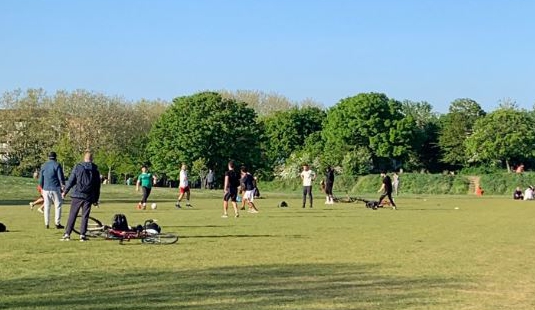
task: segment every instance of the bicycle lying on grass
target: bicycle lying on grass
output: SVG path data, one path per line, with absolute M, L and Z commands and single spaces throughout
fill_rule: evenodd
M 101 221 L 90 216 L 89 219 L 86 233 L 86 237 L 99 238 L 103 238 L 107 240 L 117 240 L 122 244 L 125 240 L 129 241 L 133 239 L 140 239 L 143 244 L 175 244 L 178 240 L 178 236 L 173 234 L 165 233 L 161 233 L 151 227 L 151 224 L 156 223 L 156 220 L 150 219 L 146 220 L 142 226 L 140 224 L 138 229 L 124 230 L 115 229 L 111 226 L 103 225 Z M 79 224 L 81 221 L 81 216 L 79 216 L 76 222 L 78 226 L 73 229 L 73 232 L 80 234 Z

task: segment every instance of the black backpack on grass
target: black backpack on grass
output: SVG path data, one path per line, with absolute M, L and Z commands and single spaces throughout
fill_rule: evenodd
M 0 223 L 0 232 L 6 232 L 7 230 L 6 226 L 2 223 Z
M 126 217 L 124 214 L 116 214 L 113 216 L 112 223 L 112 229 L 122 231 L 126 231 L 130 230 Z

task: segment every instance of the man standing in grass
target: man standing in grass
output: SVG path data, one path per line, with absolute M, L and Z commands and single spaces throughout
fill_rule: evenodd
M 100 194 L 101 183 L 99 178 L 100 174 L 97 166 L 93 162 L 93 157 L 90 152 L 86 152 L 84 156 L 84 161 L 76 165 L 70 176 L 62 196 L 64 198 L 72 187 L 74 189 L 70 196 L 72 199 L 69 217 L 64 235 L 61 241 L 70 241 L 70 235 L 73 229 L 80 209 L 82 210 L 82 215 L 80 233 L 80 241 L 87 241 L 86 234 L 88 222 L 92 204 L 98 205 Z
M 382 183 L 381 188 L 377 191 L 379 192 L 383 192 L 380 197 L 379 199 L 379 203 L 381 203 L 385 197 L 389 197 L 388 198 L 392 206 L 392 209 L 397 210 L 397 208 L 392 197 L 392 191 L 393 187 L 392 186 L 392 182 L 391 178 L 387 175 L 385 171 L 383 171 L 382 173 L 381 171 Z
M 303 166 L 303 170 L 300 175 L 303 183 L 303 197 L 302 208 L 305 208 L 307 195 L 309 196 L 310 206 L 311 209 L 313 206 L 312 186 L 312 182 L 316 179 L 316 174 L 311 170 L 309 168 L 308 164 L 304 164 Z
M 61 196 L 61 192 L 65 186 L 65 177 L 61 165 L 56 160 L 57 156 L 55 152 L 50 152 L 48 155 L 49 160 L 41 167 L 39 184 L 42 189 L 42 194 L 44 201 L 44 217 L 45 227 L 49 229 L 49 217 L 51 204 L 53 203 L 55 207 L 55 225 L 57 229 L 62 229 L 65 227 L 60 224 L 62 207 L 63 200 Z
M 240 184 L 240 180 L 237 174 L 234 169 L 235 167 L 234 161 L 229 161 L 228 166 L 228 171 L 226 171 L 224 181 L 224 186 L 223 209 L 223 213 L 222 218 L 228 218 L 228 201 L 230 200 L 234 209 L 235 217 L 238 218 L 239 214 L 237 205 L 236 201 L 238 190 Z
M 187 208 L 191 208 L 190 199 L 190 190 L 188 177 L 187 170 L 187 166 L 184 164 L 182 164 L 179 179 L 179 195 L 177 201 L 175 205 L 176 208 L 181 208 L 180 203 L 184 195 L 186 195 L 186 206 Z
M 241 183 L 244 188 L 243 189 L 244 193 L 242 199 L 244 207 L 246 203 L 249 207 L 248 213 L 258 213 L 258 209 L 256 207 L 254 203 L 254 197 L 255 189 L 254 180 L 253 176 L 249 173 L 247 168 L 243 165 L 241 168 Z
M 142 173 L 138 176 L 136 184 L 136 191 L 139 191 L 141 185 L 142 191 L 142 198 L 137 207 L 139 209 L 146 209 L 147 200 L 150 195 L 153 184 L 156 184 L 157 179 L 152 173 L 148 172 L 148 168 L 145 164 L 141 168 Z

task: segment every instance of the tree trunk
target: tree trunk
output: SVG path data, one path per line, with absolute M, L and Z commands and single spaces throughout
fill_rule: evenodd
M 507 172 L 510 172 L 508 173 L 512 172 L 511 169 L 510 164 L 508 159 L 505 160 L 506 164 Z

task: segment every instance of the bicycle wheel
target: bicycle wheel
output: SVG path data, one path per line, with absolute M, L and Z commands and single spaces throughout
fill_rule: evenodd
M 107 233 L 105 228 L 106 228 L 98 219 L 91 217 L 89 217 L 86 234 L 86 237 L 106 237 Z M 73 227 L 73 232 L 77 233 L 75 234 L 80 234 L 80 228 L 82 219 L 81 216 L 78 216 L 76 222 L 75 227 Z
M 177 235 L 171 234 L 149 234 L 141 239 L 142 243 L 151 244 L 173 244 L 177 242 L 179 238 Z

